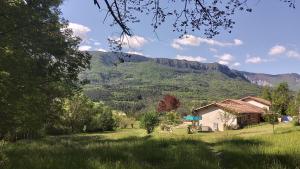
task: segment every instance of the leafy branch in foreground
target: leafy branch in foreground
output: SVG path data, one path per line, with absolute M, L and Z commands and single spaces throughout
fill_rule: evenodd
M 152 18 L 151 26 L 155 32 L 162 25 L 168 21 L 172 22 L 171 27 L 173 32 L 177 32 L 182 36 L 192 32 L 198 31 L 206 36 L 206 37 L 211 38 L 218 34 L 223 30 L 224 30 L 230 33 L 235 23 L 232 16 L 238 11 L 252 12 L 252 8 L 248 4 L 248 0 L 215 0 L 211 1 L 199 0 L 171 0 L 167 1 L 161 0 L 124 0 L 120 1 L 116 0 L 102 0 L 104 1 L 93 0 L 94 3 L 99 9 L 107 11 L 104 21 L 108 16 L 112 16 L 112 20 L 111 26 L 117 25 L 121 30 L 121 38 L 117 40 L 110 38 L 110 42 L 115 44 L 115 49 L 122 49 L 122 45 L 124 37 L 134 35 L 129 25 L 140 22 L 142 19 L 141 14 L 148 15 Z M 279 0 L 288 4 L 290 7 L 295 8 L 295 0 Z

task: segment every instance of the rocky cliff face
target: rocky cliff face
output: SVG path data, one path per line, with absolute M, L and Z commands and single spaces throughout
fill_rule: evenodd
M 300 75 L 295 73 L 285 74 L 272 75 L 268 74 L 259 73 L 241 72 L 250 82 L 261 86 L 269 86 L 273 87 L 277 85 L 282 82 L 287 82 L 292 90 L 300 90 Z

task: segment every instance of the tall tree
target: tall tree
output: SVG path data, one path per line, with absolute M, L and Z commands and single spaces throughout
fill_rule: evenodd
M 262 96 L 262 98 L 267 100 L 272 101 L 272 95 L 271 88 L 269 86 L 265 86 L 263 89 L 262 94 L 261 98 Z
M 290 100 L 290 93 L 288 84 L 285 81 L 284 83 L 280 83 L 277 88 L 273 91 L 272 96 L 272 106 L 275 113 L 278 113 L 282 115 L 286 115 L 287 113 L 288 107 Z
M 69 96 L 74 90 L 78 90 L 80 86 L 78 74 L 89 66 L 90 55 L 77 50 L 80 42 L 79 38 L 73 36 L 71 30 L 67 29 L 67 21 L 60 16 L 61 13 L 58 7 L 62 4 L 62 0 L 2 0 L 0 7 L 1 14 L 0 17 L 0 89 L 0 137 L 7 134 L 14 137 L 34 135 L 40 131 L 47 122 L 56 117 L 57 109 L 62 103 L 62 98 Z
M 292 116 L 297 116 L 299 115 L 300 105 L 300 90 L 291 100 L 288 107 L 288 114 Z

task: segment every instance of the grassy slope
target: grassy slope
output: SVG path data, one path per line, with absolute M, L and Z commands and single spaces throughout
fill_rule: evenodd
M 116 132 L 97 134 L 83 134 L 70 136 L 50 137 L 37 141 L 21 141 L 15 144 L 7 144 L 4 151 L 8 155 L 12 169 L 38 169 L 42 168 L 57 169 L 109 169 L 114 168 L 123 169 L 174 169 L 193 168 L 197 169 L 202 168 L 208 169 L 212 168 L 247 168 L 251 169 L 270 168 L 295 168 L 300 165 L 300 127 L 292 127 L 290 124 L 282 124 L 276 127 L 276 134 L 272 135 L 272 125 L 265 125 L 241 130 L 215 133 L 206 133 L 187 135 L 184 129 L 176 129 L 173 133 L 155 132 L 151 137 L 147 137 L 143 129 L 130 129 L 120 130 Z

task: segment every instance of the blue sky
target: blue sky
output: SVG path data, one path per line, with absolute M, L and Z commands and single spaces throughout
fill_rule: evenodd
M 254 72 L 274 74 L 285 73 L 300 73 L 300 4 L 296 4 L 296 9 L 289 8 L 286 4 L 278 0 L 266 1 L 262 1 L 256 0 L 254 4 L 249 4 L 253 9 L 253 13 L 239 12 L 234 16 L 236 23 L 231 34 L 224 32 L 212 39 L 208 39 L 199 33 L 190 34 L 180 39 L 178 38 L 179 34 L 172 32 L 172 29 L 168 23 L 157 30 L 156 35 L 152 30 L 149 17 L 142 18 L 143 22 L 131 25 L 134 33 L 134 37 L 128 39 L 130 48 L 124 48 L 126 52 L 139 53 L 151 57 L 161 57 L 183 59 L 204 62 L 218 62 L 229 66 L 234 69 Z M 70 21 L 70 26 L 73 30 L 75 34 L 83 39 L 80 50 L 109 50 L 107 39 L 109 37 L 119 36 L 120 30 L 117 26 L 113 27 L 109 26 L 110 18 L 104 24 L 103 22 L 106 11 L 100 11 L 94 5 L 92 0 L 66 0 L 61 7 L 63 13 L 63 17 Z

